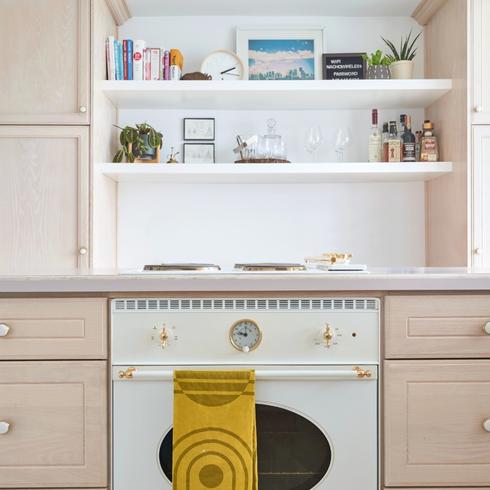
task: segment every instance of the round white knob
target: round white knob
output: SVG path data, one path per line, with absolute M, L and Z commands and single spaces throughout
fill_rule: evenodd
M 490 419 L 485 419 L 482 424 L 483 429 L 487 432 L 490 432 Z
M 0 337 L 5 337 L 9 333 L 10 327 L 7 325 L 3 323 L 0 323 Z
M 4 421 L 0 421 L 0 435 L 2 435 L 8 433 L 10 426 L 10 425 L 8 422 Z
M 79 249 L 79 254 L 82 255 L 86 255 L 88 251 L 87 248 L 83 247 Z
M 490 322 L 488 322 L 484 324 L 482 328 L 484 333 L 488 335 L 490 335 Z
M 475 255 L 481 255 L 483 251 L 481 248 L 476 248 L 474 251 Z
M 243 346 L 242 348 L 242 352 L 247 353 L 251 350 L 250 349 L 248 346 Z
M 84 106 L 82 105 L 79 110 L 80 110 L 81 113 L 86 113 L 87 111 L 87 110 L 86 106 Z
M 479 113 L 483 112 L 483 107 L 480 105 L 479 105 L 475 107 L 475 112 Z

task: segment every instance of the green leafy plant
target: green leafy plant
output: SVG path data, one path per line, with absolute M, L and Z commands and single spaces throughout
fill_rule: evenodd
M 417 51 L 417 47 L 415 47 L 415 44 L 419 38 L 422 32 L 421 32 L 412 40 L 412 29 L 405 39 L 401 38 L 399 51 L 392 42 L 382 37 L 382 39 L 390 49 L 391 53 L 388 57 L 392 63 L 398 61 L 410 61 L 414 59 L 416 55 Z
M 390 58 L 385 55 L 382 51 L 378 49 L 375 53 L 371 53 L 371 55 L 369 56 L 365 54 L 363 56 L 363 60 L 367 62 L 369 66 L 386 66 L 390 65 L 391 61 Z
M 121 130 L 119 139 L 121 147 L 114 156 L 113 163 L 121 163 L 125 156 L 128 162 L 134 163 L 136 158 L 142 158 L 153 150 L 162 147 L 163 139 L 163 135 L 145 122 L 146 123 L 138 124 L 135 127 L 127 126 L 123 128 L 114 126 Z

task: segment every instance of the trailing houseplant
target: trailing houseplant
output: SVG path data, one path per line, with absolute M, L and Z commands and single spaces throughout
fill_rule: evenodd
M 121 146 L 114 156 L 113 163 L 121 163 L 125 157 L 127 162 L 132 163 L 136 161 L 151 161 L 155 160 L 163 143 L 163 134 L 155 130 L 152 126 L 146 123 L 138 124 L 135 127 L 129 126 L 122 128 L 116 125 L 121 131 L 119 139 Z
M 421 32 L 412 39 L 412 29 L 405 39 L 401 38 L 399 50 L 394 44 L 394 43 L 382 37 L 383 40 L 392 53 L 387 56 L 391 60 L 390 69 L 392 78 L 399 79 L 408 79 L 412 78 L 413 70 L 413 61 L 417 53 L 417 47 L 415 45 L 421 34 Z
M 391 62 L 389 58 L 380 50 L 378 49 L 375 53 L 371 53 L 371 55 L 363 55 L 363 60 L 368 63 L 368 67 L 366 77 L 368 79 L 390 79 L 390 73 L 389 66 Z

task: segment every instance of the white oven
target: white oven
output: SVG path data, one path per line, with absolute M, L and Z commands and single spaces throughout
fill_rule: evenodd
M 173 369 L 218 369 L 251 368 L 256 370 L 256 398 L 259 490 L 305 490 L 312 489 L 345 490 L 378 490 L 378 376 L 379 354 L 379 300 L 371 298 L 317 298 L 261 299 L 216 298 L 212 299 L 121 299 L 112 301 L 113 457 L 113 490 L 162 490 L 171 488 L 173 395 Z

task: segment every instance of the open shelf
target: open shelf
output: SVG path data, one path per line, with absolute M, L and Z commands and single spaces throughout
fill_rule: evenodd
M 393 164 L 383 163 L 346 163 L 262 164 L 115 164 L 107 163 L 97 164 L 96 168 L 104 175 L 116 182 L 153 182 L 176 183 L 244 183 L 254 184 L 271 183 L 336 183 L 359 182 L 395 182 L 426 181 L 434 179 L 452 171 L 452 163 L 447 162 L 429 163 L 397 163 Z
M 341 109 L 368 109 L 375 107 L 382 109 L 407 109 L 428 107 L 452 89 L 452 81 L 444 79 L 436 80 L 422 79 L 420 80 L 340 80 L 328 81 L 324 80 L 306 81 L 100 81 L 97 86 L 112 102 L 118 109 L 243 110 L 312 110 Z

